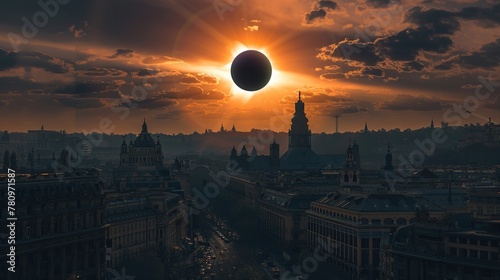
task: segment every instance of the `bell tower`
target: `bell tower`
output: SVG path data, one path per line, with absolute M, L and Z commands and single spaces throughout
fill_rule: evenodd
M 304 148 L 311 149 L 311 132 L 308 127 L 308 120 L 305 114 L 305 108 L 304 104 L 301 99 L 301 94 L 299 90 L 298 100 L 295 104 L 295 111 L 294 115 L 291 120 L 292 124 L 291 123 L 291 128 L 289 131 L 289 149 L 296 148 Z

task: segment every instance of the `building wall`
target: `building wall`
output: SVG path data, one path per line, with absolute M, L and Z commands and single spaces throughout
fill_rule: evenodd
M 102 184 L 96 172 L 83 173 L 73 177 L 66 177 L 60 180 L 52 174 L 48 173 L 36 178 L 28 179 L 18 175 L 16 182 L 16 215 L 17 219 L 16 228 L 16 273 L 7 272 L 6 254 L 0 255 L 0 279 L 77 279 L 99 279 L 104 277 L 105 261 L 105 240 L 104 207 L 103 198 L 100 192 Z M 6 228 L 7 209 L 1 209 L 1 227 Z M 8 244 L 3 239 L 0 245 L 0 250 L 6 253 Z M 1 191 L 1 201 L 7 201 L 6 188 Z

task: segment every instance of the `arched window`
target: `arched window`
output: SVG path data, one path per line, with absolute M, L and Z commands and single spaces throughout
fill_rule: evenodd
M 355 173 L 353 176 L 353 182 L 357 182 L 357 176 Z
M 402 218 L 398 218 L 396 222 L 398 226 L 399 225 L 406 225 L 406 219 Z
M 384 220 L 384 225 L 390 225 L 394 224 L 394 220 L 391 218 L 387 218 L 385 219 Z
M 349 177 L 347 173 L 344 175 L 344 182 L 349 182 Z

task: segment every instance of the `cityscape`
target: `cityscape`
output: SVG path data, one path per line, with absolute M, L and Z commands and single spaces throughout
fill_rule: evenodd
M 328 1 L 194 0 L 190 4 L 173 0 L 135 0 L 83 1 L 43 0 L 3 4 L 0 15 L 0 279 L 10 280 L 306 280 L 500 280 L 500 102 L 499 93 L 500 43 L 500 4 L 494 1 L 394 1 L 382 0 Z

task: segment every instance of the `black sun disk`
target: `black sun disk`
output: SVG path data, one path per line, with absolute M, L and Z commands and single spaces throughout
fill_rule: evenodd
M 237 55 L 233 61 L 231 67 L 231 76 L 235 84 L 240 88 L 247 91 L 256 91 L 261 89 L 267 85 L 270 80 L 272 73 L 272 67 L 268 58 L 261 52 L 254 50 L 247 50 Z

